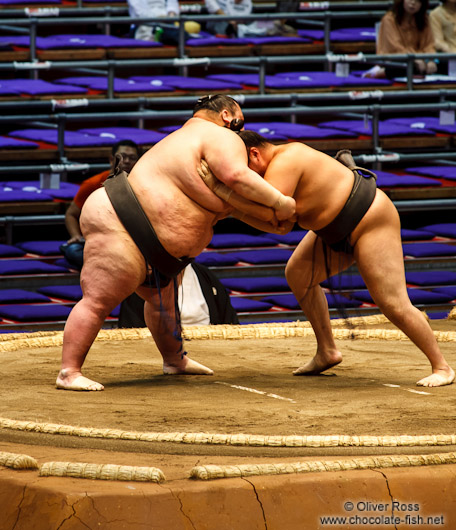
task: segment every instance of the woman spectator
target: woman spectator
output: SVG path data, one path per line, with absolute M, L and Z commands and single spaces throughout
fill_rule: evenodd
M 433 9 L 430 13 L 430 21 L 435 41 L 435 46 L 437 51 L 447 53 L 456 53 L 456 0 L 442 0 L 442 4 Z
M 382 18 L 378 32 L 376 53 L 380 55 L 399 54 L 423 54 L 436 52 L 432 30 L 427 12 L 428 6 L 428 0 L 394 0 L 393 6 Z M 437 73 L 437 64 L 432 60 L 417 59 L 414 63 L 414 70 L 416 74 L 423 75 Z M 393 77 L 404 74 L 403 68 L 398 71 L 398 67 L 384 68 L 373 67 L 378 71 L 373 73 L 372 77 Z

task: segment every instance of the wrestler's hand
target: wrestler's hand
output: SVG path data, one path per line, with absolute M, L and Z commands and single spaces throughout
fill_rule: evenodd
M 201 160 L 201 166 L 197 167 L 197 171 L 200 176 L 207 186 L 219 197 L 223 200 L 228 202 L 232 192 L 230 188 L 220 181 L 214 176 L 205 160 Z
M 273 206 L 277 219 L 281 221 L 292 219 L 296 212 L 296 204 L 295 200 L 291 197 L 280 194 L 279 198 Z
M 213 175 L 205 160 L 201 160 L 201 167 L 197 167 L 197 172 L 205 183 L 218 197 L 227 202 L 236 209 L 247 215 L 260 219 L 260 220 L 270 222 L 275 216 L 275 211 L 271 208 L 245 198 L 241 196 L 232 190 Z

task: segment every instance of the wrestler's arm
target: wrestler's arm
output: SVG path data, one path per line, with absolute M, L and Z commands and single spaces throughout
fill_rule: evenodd
M 231 214 L 231 216 L 261 231 L 268 233 L 273 233 L 281 235 L 286 234 L 291 231 L 294 226 L 295 222 L 294 218 L 291 220 L 281 221 L 277 223 L 264 221 L 238 210 L 234 210 Z
M 239 211 L 239 215 L 248 215 L 254 218 L 267 222 L 271 222 L 271 226 L 276 226 L 275 212 L 271 207 L 267 207 L 255 202 L 249 200 L 241 196 L 235 192 L 225 184 L 216 178 L 211 171 L 206 161 L 202 159 L 200 167 L 196 167 L 200 176 L 207 186 L 219 197 L 230 204 L 235 209 Z
M 208 140 L 204 150 L 204 157 L 215 176 L 240 196 L 249 200 L 274 209 L 279 220 L 287 219 L 293 216 L 295 212 L 295 203 L 291 196 L 286 196 L 269 184 L 256 173 L 249 168 L 246 149 L 241 139 L 232 131 L 220 127 L 218 131 L 214 131 L 214 137 Z

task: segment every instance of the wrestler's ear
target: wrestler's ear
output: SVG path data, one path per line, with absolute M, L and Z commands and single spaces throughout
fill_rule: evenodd
M 227 109 L 223 109 L 220 114 L 220 116 L 223 122 L 224 122 L 224 126 L 229 128 L 229 127 L 231 120 L 230 114 L 228 110 Z
M 249 160 L 253 162 L 259 162 L 261 157 L 259 149 L 256 147 L 250 147 L 249 150 Z

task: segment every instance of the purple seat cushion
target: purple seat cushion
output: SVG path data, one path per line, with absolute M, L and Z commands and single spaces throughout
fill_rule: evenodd
M 59 96 L 65 94 L 76 94 L 81 95 L 87 93 L 87 90 L 81 87 L 69 85 L 62 85 L 57 83 L 53 83 L 42 80 L 22 79 L 18 79 L 14 80 L 2 80 L 2 84 L 5 88 L 9 87 L 17 91 L 21 94 L 32 95 L 54 95 Z
M 230 300 L 233 307 L 237 312 L 268 311 L 272 306 L 272 304 L 261 301 L 248 299 L 249 298 L 235 297 L 231 297 Z
M 338 138 L 342 137 L 355 138 L 357 134 L 342 130 L 319 127 L 308 125 L 296 124 L 280 122 L 250 122 L 245 126 L 246 130 L 252 130 L 269 139 L 310 139 L 333 138 Z
M 343 77 L 337 76 L 335 72 L 324 72 L 303 71 L 299 72 L 284 72 L 276 74 L 274 77 L 278 79 L 282 79 L 287 82 L 287 88 L 318 88 L 331 87 L 354 86 L 361 86 L 366 85 L 370 86 L 385 85 L 391 85 L 392 81 L 385 79 L 368 78 L 352 74 Z M 284 86 L 280 86 L 279 88 L 284 88 Z
M 24 4 L 41 4 L 44 2 L 41 0 L 0 0 L 0 5 L 5 5 Z M 46 0 L 46 4 L 60 4 L 62 0 L 52 0 L 48 1 Z
M 259 74 L 238 74 L 229 73 L 225 74 L 213 74 L 206 76 L 206 79 L 210 79 L 224 81 L 231 83 L 242 84 L 240 85 L 256 86 L 256 88 L 259 84 Z M 267 77 L 272 77 L 271 75 Z
M 449 300 L 451 301 L 456 299 L 456 286 L 449 286 L 445 287 L 441 287 L 432 289 L 432 292 L 438 293 L 450 297 Z
M 407 168 L 406 171 L 417 174 L 422 175 L 451 180 L 456 180 L 456 165 L 454 166 L 433 166 L 415 167 Z
M 279 133 L 274 127 L 271 127 L 269 123 L 258 123 L 252 122 L 245 125 L 245 130 L 250 130 L 256 132 L 271 142 L 278 141 L 284 141 L 288 140 L 288 135 Z
M 326 127 L 340 129 L 354 132 L 360 135 L 372 136 L 372 123 L 370 120 L 367 124 L 362 120 L 332 120 L 318 124 L 322 127 Z M 434 135 L 434 132 L 424 129 L 417 130 L 409 127 L 392 123 L 388 123 L 381 121 L 379 124 L 379 136 L 384 137 L 391 136 L 430 135 Z
M 11 138 L 4 136 L 0 136 L 0 149 L 30 149 L 39 147 L 39 144 L 29 141 Z M 0 95 L 2 95 L 1 92 L 0 90 Z M 0 89 L 1 91 L 1 86 Z
M 48 297 L 33 291 L 28 291 L 21 289 L 4 289 L 0 291 L 0 304 L 28 303 L 50 302 L 50 299 Z
M 443 223 L 439 224 L 428 225 L 421 228 L 438 236 L 450 238 L 456 238 L 456 223 Z
M 438 187 L 443 184 L 437 180 L 415 175 L 396 175 L 396 174 L 383 171 L 375 171 L 377 178 L 377 186 L 383 188 L 406 187 Z
M 129 79 L 115 78 L 114 81 L 113 87 L 116 92 L 168 92 L 173 92 L 174 88 L 170 85 L 159 84 L 143 83 Z M 106 76 L 102 77 L 91 76 L 82 76 L 80 77 L 71 77 L 63 78 L 58 80 L 62 85 L 73 84 L 79 86 L 90 88 L 94 90 L 104 91 L 108 90 L 108 79 Z
M 219 90 L 242 89 L 242 85 L 238 83 L 222 81 L 208 78 L 188 77 L 173 75 L 165 75 L 161 76 L 133 76 L 129 78 L 135 81 L 150 84 L 159 83 L 183 90 L 205 90 L 210 91 L 215 90 Z
M 427 271 L 405 271 L 406 279 L 407 283 L 423 286 L 434 285 L 456 284 L 456 272 L 449 271 L 445 270 L 432 270 Z
M 226 254 L 214 252 L 203 252 L 195 258 L 195 261 L 199 263 L 209 267 L 214 266 L 231 266 L 236 264 L 239 260 L 237 256 L 231 253 L 226 253 Z
M 410 299 L 413 304 L 434 304 L 449 302 L 452 298 L 448 295 L 441 293 L 434 292 L 422 290 L 420 289 L 408 288 L 407 291 Z M 356 299 L 361 300 L 365 302 L 374 303 L 370 294 L 367 290 L 352 293 L 352 297 Z
M 39 241 L 20 242 L 16 244 L 18 247 L 28 253 L 35 254 L 43 256 L 60 255 L 62 254 L 60 247 L 67 241 L 55 240 L 43 240 Z
M 331 41 L 336 42 L 375 42 L 376 38 L 376 32 L 374 27 L 356 27 L 352 28 L 343 28 L 331 31 L 330 36 Z
M 440 319 L 438 320 L 443 320 L 447 319 L 449 312 L 450 311 L 435 311 L 437 312 L 432 311 L 428 311 L 427 314 L 427 315 L 431 320 L 435 320 Z
M 401 229 L 401 239 L 404 241 L 428 240 L 429 240 L 434 238 L 434 234 L 428 231 L 423 230 L 407 229 Z
M 271 295 L 266 297 L 261 300 L 267 302 L 268 302 L 274 305 L 290 309 L 299 310 L 300 308 L 299 304 L 294 295 L 295 294 L 281 294 L 279 295 Z M 329 307 L 358 307 L 362 304 L 359 301 L 350 299 L 341 295 L 326 294 L 327 301 Z
M 225 38 L 213 36 L 207 36 L 205 37 L 197 38 L 193 38 L 187 39 L 185 44 L 188 46 L 193 47 L 218 46 L 248 45 L 251 39 L 245 38 Z
M 346 289 L 360 289 L 365 288 L 365 282 L 359 274 L 338 274 L 320 283 L 324 287 L 329 287 L 335 290 Z
M 67 300 L 71 300 L 76 301 L 82 299 L 82 290 L 80 285 L 67 285 L 63 286 L 47 286 L 39 288 L 38 292 L 42 293 L 48 296 Z
M 412 128 L 419 130 L 427 129 L 432 131 L 445 133 L 452 134 L 456 134 L 456 125 L 441 125 L 439 118 L 435 117 L 399 117 L 395 118 L 391 118 L 383 121 L 391 123 L 396 123 L 400 125 L 405 125 Z
M 277 234 L 270 234 L 267 236 L 276 241 L 277 243 L 291 245 L 298 245 L 306 234 L 307 234 L 307 230 L 295 230 L 285 234 L 281 235 Z
M 0 260 L 0 275 L 13 275 L 36 274 L 41 274 L 64 273 L 69 272 L 65 268 L 43 262 L 36 260 Z
M 448 256 L 452 256 L 456 255 L 456 246 L 446 244 L 429 242 L 431 243 L 412 243 L 403 245 L 403 251 L 405 256 L 418 257 L 427 257 Z
M 0 202 L 35 202 L 52 201 L 53 197 L 46 193 L 40 191 L 32 192 L 15 190 L 11 188 L 7 187 L 0 187 Z
M 65 147 L 83 147 L 106 146 L 110 146 L 115 142 L 110 138 L 105 138 L 82 134 L 77 132 L 65 131 L 64 138 Z M 23 129 L 10 132 L 10 136 L 11 136 L 45 142 L 58 145 L 58 133 L 57 129 Z
M 375 41 L 375 28 L 364 27 L 360 28 L 354 27 L 356 28 L 344 28 L 330 31 L 330 40 L 336 42 L 348 42 L 357 41 L 368 42 Z M 325 35 L 324 30 L 308 29 L 298 29 L 298 35 L 315 40 L 324 40 Z
M 324 40 L 325 36 L 325 34 L 324 30 L 308 29 L 298 29 L 297 34 L 301 37 L 308 38 L 314 40 Z
M 254 45 L 277 44 L 292 44 L 296 43 L 298 44 L 307 43 L 311 42 L 311 40 L 303 36 L 302 37 L 298 35 L 299 36 L 266 36 L 250 37 L 246 37 L 249 43 Z
M 65 320 L 71 311 L 72 308 L 59 304 L 27 305 L 18 305 L 0 306 L 0 316 L 7 319 L 23 322 L 38 322 L 42 321 Z
M 238 259 L 236 260 L 252 264 L 265 264 L 282 263 L 286 263 L 292 254 L 292 250 L 280 249 L 270 249 L 266 250 L 256 250 L 237 252 L 230 254 Z
M 278 243 L 268 236 L 256 235 L 251 235 L 239 233 L 229 233 L 225 234 L 214 234 L 208 247 L 215 248 L 231 248 L 248 247 L 271 246 L 276 246 Z
M 148 145 L 157 143 L 167 135 L 154 131 L 131 127 L 103 127 L 101 128 L 90 128 L 80 129 L 78 132 L 85 135 L 94 136 L 98 138 L 109 139 L 114 143 L 115 143 L 121 140 L 128 139 L 133 141 L 139 145 Z
M 52 198 L 67 200 L 73 199 L 79 189 L 79 185 L 65 182 L 60 182 L 60 185 L 59 189 L 45 188 L 40 188 L 40 181 L 9 181 L 5 183 L 5 186 L 20 190 L 27 192 L 41 193 L 43 191 Z
M 1 244 L 0 245 L 0 257 L 19 257 L 23 256 L 26 252 L 21 249 L 11 245 Z
M 110 35 L 96 34 L 98 35 L 84 34 L 63 34 L 45 38 L 44 49 L 54 49 L 103 48 L 136 47 L 159 47 L 163 46 L 161 43 L 153 41 L 144 41 L 127 38 L 122 38 Z
M 250 277 L 228 278 L 222 278 L 220 281 L 224 286 L 233 291 L 249 292 L 254 293 L 261 292 L 290 291 L 287 281 L 284 277 L 274 277 Z
M 55 265 L 63 268 L 67 270 L 67 271 L 70 270 L 76 271 L 77 270 L 75 266 L 71 264 L 64 258 L 58 258 L 53 262 L 54 264 Z

